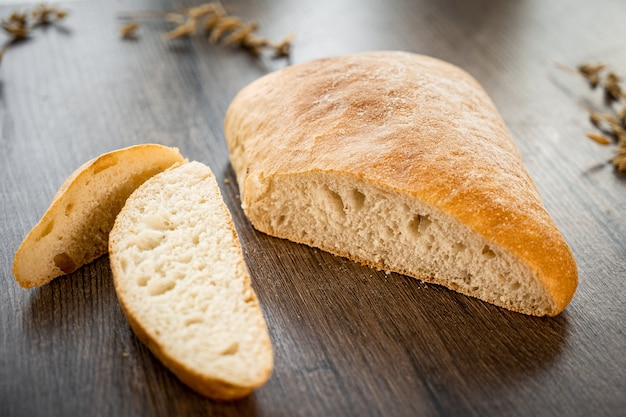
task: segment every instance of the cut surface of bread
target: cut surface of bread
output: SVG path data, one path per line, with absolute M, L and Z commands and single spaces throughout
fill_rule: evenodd
M 244 261 L 241 247 L 228 210 L 223 202 L 215 177 L 207 166 L 197 162 L 188 162 L 157 175 L 147 181 L 130 196 L 117 218 L 109 242 L 110 261 L 118 299 L 131 327 L 140 340 L 182 381 L 199 393 L 208 397 L 227 400 L 243 397 L 268 380 L 273 366 L 273 355 L 267 327 Z
M 283 69 L 256 80 L 239 92 L 229 107 L 225 120 L 226 139 L 239 187 L 244 211 L 255 228 L 271 235 L 306 244 L 382 269 L 397 272 L 441 285 L 511 310 L 532 315 L 555 315 L 563 310 L 573 297 L 577 284 L 577 266 L 568 245 L 543 205 L 538 192 L 499 113 L 481 86 L 462 69 L 433 58 L 404 52 L 369 52 L 321 59 Z
M 182 162 L 183 158 L 177 149 L 156 144 L 141 144 L 104 154 L 82 165 L 67 178 L 55 195 L 49 207 L 40 220 L 27 235 L 16 252 L 13 269 L 16 280 L 23 287 L 27 288 L 46 284 L 56 277 L 70 273 L 106 253 L 108 245 L 108 236 L 117 214 L 132 191 L 150 177 L 176 163 Z

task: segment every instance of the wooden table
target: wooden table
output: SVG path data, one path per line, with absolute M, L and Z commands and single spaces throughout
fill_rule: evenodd
M 583 137 L 592 130 L 583 103 L 601 105 L 600 92 L 592 92 L 578 75 L 559 69 L 556 63 L 574 66 L 583 61 L 604 61 L 618 73 L 626 73 L 626 2 L 619 0 L 434 1 L 420 0 L 224 1 L 230 13 L 260 24 L 257 33 L 276 41 L 291 32 L 296 33 L 290 58 L 274 59 L 267 53 L 257 58 L 239 49 L 211 44 L 202 36 L 165 42 L 160 37 L 173 26 L 163 19 L 163 12 L 199 4 L 191 1 L 125 0 L 117 1 L 75 1 L 61 4 L 71 13 L 61 23 L 35 29 L 32 38 L 8 48 L 0 65 L 0 373 L 0 416 L 170 416 L 203 415 L 330 416 L 625 416 L 626 410 L 626 178 L 606 163 L 612 151 Z M 241 87 L 272 70 L 322 56 L 381 49 L 405 50 L 430 55 L 455 63 L 475 75 L 496 102 L 543 197 L 544 201 L 574 252 L 580 271 L 579 289 L 567 310 L 556 318 L 528 318 L 398 274 L 386 274 L 310 248 L 269 237 L 253 230 L 239 207 L 238 190 L 225 147 L 222 123 L 229 102 Z M 59 185 L 80 163 L 105 152 L 146 141 L 179 147 L 185 156 L 207 163 L 216 174 L 239 231 L 252 278 L 266 316 L 275 350 L 275 368 L 269 383 L 244 400 L 224 404 L 202 398 L 177 381 L 135 338 L 118 307 L 107 256 L 41 288 L 25 290 L 16 285 L 11 271 L 13 255 L 22 239 L 43 213 Z M 116 31 L 129 13 L 141 23 L 135 39 L 121 40 Z M 0 4 L 0 15 L 7 16 L 15 7 Z

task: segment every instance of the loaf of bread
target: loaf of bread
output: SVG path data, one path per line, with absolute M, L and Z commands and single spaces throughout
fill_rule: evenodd
M 110 234 L 109 252 L 115 287 L 120 304 L 133 331 L 164 365 L 195 391 L 208 397 L 227 400 L 243 397 L 267 381 L 273 366 L 273 353 L 266 324 L 243 259 L 242 250 L 228 210 L 223 202 L 215 177 L 207 166 L 197 162 L 189 162 L 172 168 L 149 179 L 130 196 L 117 218 Z
M 537 316 L 559 314 L 571 300 L 577 285 L 577 266 L 566 242 L 545 208 L 508 131 L 488 95 L 470 75 L 455 66 L 429 57 L 403 52 L 368 52 L 316 60 L 286 68 L 258 79 L 239 92 L 228 109 L 225 120 L 225 132 L 233 168 L 236 172 L 243 210 L 255 228 L 268 234 L 309 245 L 388 271 L 394 271 L 440 285 L 514 311 Z
M 117 214 L 132 191 L 150 177 L 176 163 L 182 162 L 183 158 L 177 149 L 155 144 L 142 144 L 104 154 L 84 164 L 72 173 L 62 185 L 54 197 L 49 207 L 40 220 L 27 235 L 15 255 L 13 269 L 16 280 L 21 286 L 26 288 L 43 285 L 55 278 L 72 272 L 106 253 L 108 245 L 108 236 Z

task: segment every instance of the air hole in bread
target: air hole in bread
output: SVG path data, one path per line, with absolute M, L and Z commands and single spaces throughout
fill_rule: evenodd
M 37 240 L 39 240 L 46 236 L 53 230 L 54 226 L 54 220 L 51 220 L 45 227 Z
M 432 250 L 435 242 L 435 236 L 431 234 L 429 234 L 426 239 L 426 243 L 425 245 L 427 250 L 430 251 Z
M 128 264 L 128 263 L 125 257 L 120 257 L 120 265 L 123 272 L 126 272 Z
M 221 352 L 221 355 L 233 355 L 237 353 L 239 349 L 239 345 L 237 342 L 233 342 L 225 349 Z
M 513 291 L 517 291 L 521 286 L 520 282 L 516 281 L 510 285 L 510 289 Z
M 178 262 L 182 263 L 183 264 L 190 264 L 193 258 L 193 254 L 189 253 L 185 253 L 187 254 L 183 254 L 178 257 Z
M 117 157 L 113 155 L 107 155 L 104 157 L 100 158 L 100 159 L 93 169 L 93 173 L 94 175 L 116 165 L 118 162 Z
M 65 210 L 65 215 L 66 217 L 70 215 L 74 207 L 74 203 L 72 202 L 70 202 L 66 205 Z
M 146 275 L 141 275 L 143 276 L 138 277 L 136 281 L 136 282 L 138 286 L 143 287 L 147 286 L 148 283 L 150 279 L 150 276 Z M 123 269 L 125 269 L 124 267 Z
M 461 242 L 457 242 L 453 245 L 452 250 L 453 254 L 458 254 L 466 250 L 466 245 L 463 243 Z
M 164 294 L 174 289 L 176 285 L 176 281 L 162 281 L 150 286 L 149 293 L 152 296 L 159 296 Z
M 325 193 L 325 202 L 328 208 L 328 212 L 334 220 L 339 221 L 343 221 L 345 218 L 345 208 L 344 203 L 340 195 L 326 186 L 324 187 Z
M 71 257 L 67 253 L 63 252 L 58 254 L 54 257 L 54 264 L 62 271 L 66 274 L 76 271 L 77 265 Z
M 143 221 L 146 226 L 151 229 L 158 230 L 171 230 L 171 223 L 165 215 L 161 213 L 156 214 L 149 216 L 145 216 Z
M 164 238 L 164 234 L 162 232 L 155 230 L 145 230 L 140 232 L 136 239 L 136 245 L 138 249 L 144 251 L 151 250 L 155 248 L 160 245 Z
M 432 221 L 428 215 L 418 215 L 419 220 L 418 229 L 419 233 L 424 233 L 430 226 L 432 222 Z M 431 234 L 431 236 L 434 241 L 434 236 L 433 238 Z
M 495 258 L 495 252 L 487 245 L 485 245 L 482 250 L 482 254 L 485 258 L 490 259 Z
M 419 229 L 420 221 L 420 216 L 418 215 L 414 215 L 409 221 L 407 225 L 407 230 L 410 236 L 418 236 L 420 233 Z
M 412 216 L 407 225 L 407 229 L 410 236 L 416 237 L 423 233 L 428 229 L 432 222 L 432 221 L 428 215 L 422 215 L 418 214 Z
M 190 317 L 184 320 L 184 326 L 190 326 L 203 323 L 204 320 L 200 317 Z
M 365 196 L 362 192 L 357 189 L 352 189 L 350 193 L 350 205 L 352 209 L 357 211 L 361 209 L 364 205 L 365 201 Z
M 283 225 L 285 221 L 286 217 L 284 215 L 280 215 L 282 216 L 279 216 L 276 222 L 275 228 L 276 226 L 277 228 Z

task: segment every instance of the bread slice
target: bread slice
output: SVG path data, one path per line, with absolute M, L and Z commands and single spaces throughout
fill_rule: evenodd
M 432 282 L 514 311 L 538 316 L 559 314 L 571 300 L 577 285 L 577 267 L 570 250 L 544 206 L 503 121 L 487 94 L 469 74 L 452 65 L 429 57 L 401 52 L 369 52 L 326 58 L 286 68 L 252 82 L 235 97 L 225 116 L 225 133 L 232 164 L 236 172 L 244 211 L 255 228 L 271 235 L 306 244 L 382 269 L 397 272 Z
M 27 235 L 17 251 L 14 259 L 13 272 L 18 283 L 26 288 L 42 285 L 61 275 L 68 274 L 106 253 L 108 245 L 108 235 L 113 225 L 115 217 L 132 191 L 150 177 L 176 163 L 182 162 L 183 158 L 177 149 L 155 144 L 142 144 L 104 154 L 84 164 L 72 173 L 62 185 L 52 200 L 51 204 L 40 220 Z
M 273 366 L 273 354 L 266 324 L 243 259 L 242 250 L 228 210 L 222 200 L 216 181 L 209 167 L 197 162 L 189 162 L 161 173 L 148 180 L 132 194 L 118 216 L 110 236 L 110 260 L 116 291 L 122 308 L 135 334 L 178 378 L 200 394 L 217 399 L 233 399 L 245 396 L 268 380 Z

